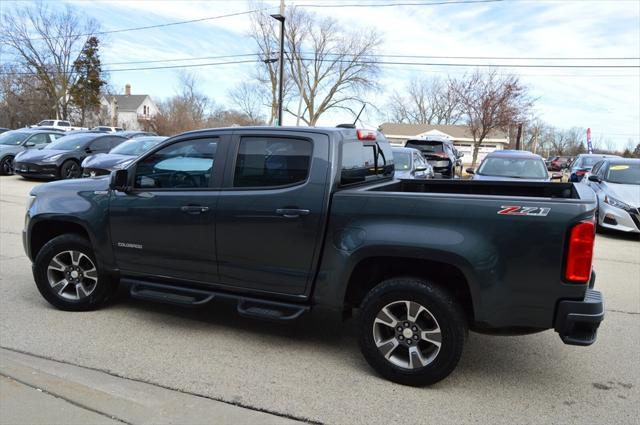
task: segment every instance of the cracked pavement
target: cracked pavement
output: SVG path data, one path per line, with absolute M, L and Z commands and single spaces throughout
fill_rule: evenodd
M 447 380 L 428 388 L 409 388 L 390 383 L 374 375 L 358 351 L 353 321 L 346 322 L 342 327 L 305 320 L 290 324 L 266 323 L 238 317 L 230 305 L 215 303 L 201 309 L 184 309 L 123 298 L 109 307 L 94 312 L 71 313 L 54 310 L 40 296 L 33 283 L 29 261 L 22 253 L 21 236 L 26 195 L 34 183 L 15 177 L 0 177 L 0 346 L 45 358 L 106 372 L 109 376 L 125 378 L 290 418 L 325 423 L 387 424 L 392 423 L 490 423 L 494 424 L 559 423 L 636 423 L 640 412 L 640 246 L 638 238 L 606 233 L 597 237 L 595 253 L 596 288 L 604 292 L 607 312 L 596 343 L 590 347 L 564 346 L 553 330 L 528 336 L 504 337 L 470 334 L 460 365 Z

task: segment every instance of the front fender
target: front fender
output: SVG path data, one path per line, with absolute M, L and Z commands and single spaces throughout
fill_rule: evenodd
M 28 256 L 32 255 L 30 246 L 34 231 L 45 231 L 56 236 L 64 232 L 63 227 L 65 222 L 82 228 L 88 236 L 99 264 L 108 269 L 113 269 L 115 265 L 109 230 L 109 219 L 108 212 L 109 202 L 108 179 L 79 179 L 48 183 L 35 187 L 31 193 L 36 197 L 34 202 L 28 210 L 25 225 L 25 246 Z M 47 223 L 51 223 L 51 228 L 44 227 Z

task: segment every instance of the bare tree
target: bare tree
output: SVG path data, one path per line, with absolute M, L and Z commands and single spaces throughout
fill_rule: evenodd
M 98 31 L 99 27 L 96 21 L 84 19 L 76 13 L 76 9 L 68 5 L 61 11 L 51 9 L 46 3 L 39 2 L 34 4 L 14 9 L 6 8 L 0 19 L 0 44 L 6 46 L 9 53 L 13 55 L 20 64 L 21 71 L 35 74 L 47 96 L 48 103 L 57 118 L 67 119 L 69 115 L 69 105 L 71 101 L 70 91 L 78 78 L 78 71 L 73 65 L 78 58 L 88 34 Z
M 233 105 L 252 120 L 255 121 L 263 121 L 263 115 L 261 112 L 265 102 L 265 94 L 263 89 L 264 85 L 243 81 L 229 92 L 229 97 Z
M 375 78 L 379 72 L 379 66 L 376 60 L 371 56 L 381 44 L 381 40 L 377 32 L 372 29 L 359 32 L 350 32 L 340 27 L 334 19 L 317 17 L 297 8 L 292 8 L 288 14 L 287 45 L 286 53 L 290 76 L 306 110 L 300 114 L 287 108 L 291 114 L 298 116 L 308 125 L 315 126 L 321 115 L 332 109 L 344 109 L 353 112 L 351 106 L 365 101 L 365 93 L 377 87 Z
M 391 97 L 388 106 L 393 121 L 414 124 L 455 124 L 461 120 L 462 116 L 461 103 L 452 83 L 435 78 L 433 79 L 413 79 L 409 83 L 404 94 L 394 92 Z
M 321 18 L 292 6 L 286 13 L 285 56 L 285 110 L 311 126 L 316 125 L 320 117 L 329 110 L 338 109 L 352 110 L 352 106 L 363 103 L 367 91 L 376 88 L 375 77 L 379 72 L 377 60 L 371 56 L 381 43 L 379 36 L 374 30 L 356 32 L 348 31 L 338 25 L 336 20 L 329 18 Z M 278 65 L 274 60 L 278 58 L 278 23 L 266 14 L 258 13 L 253 17 L 251 37 L 256 41 L 263 61 L 257 78 L 267 86 L 267 102 L 271 109 L 270 124 L 274 121 L 277 113 Z M 294 95 L 300 100 L 294 109 L 287 107 Z
M 264 123 L 259 119 L 252 118 L 240 111 L 228 110 L 216 106 L 213 100 L 206 96 L 199 88 L 199 82 L 195 74 L 187 72 L 178 73 L 179 85 L 174 96 L 158 104 L 159 112 L 151 123 L 151 128 L 159 134 L 164 135 L 172 135 L 187 131 L 204 128 L 237 125 L 252 125 Z
M 478 153 L 482 142 L 491 132 L 499 129 L 506 130 L 510 124 L 524 121 L 526 116 L 532 105 L 532 101 L 528 95 L 526 87 L 521 84 L 519 78 L 515 76 L 499 76 L 495 70 L 484 73 L 477 70 L 462 79 L 454 82 L 452 86 L 460 100 L 466 123 L 469 127 L 474 143 L 472 159 L 472 168 L 476 165 Z
M 256 43 L 262 63 L 258 67 L 254 77 L 260 84 L 260 94 L 265 105 L 270 110 L 268 123 L 272 126 L 277 118 L 278 110 L 278 70 L 280 65 L 277 59 L 279 56 L 279 44 L 275 20 L 267 14 L 263 13 L 254 13 L 251 18 L 251 25 L 250 36 Z M 288 94 L 290 86 L 290 82 L 285 73 L 284 90 L 285 97 Z
M 47 97 L 39 79 L 35 75 L 17 73 L 17 66 L 7 65 L 2 65 L 0 68 L 0 127 L 12 128 L 13 129 L 29 125 L 48 117 L 50 113 L 50 109 L 47 103 Z

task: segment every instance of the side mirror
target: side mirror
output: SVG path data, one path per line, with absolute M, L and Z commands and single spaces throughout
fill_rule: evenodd
M 554 173 L 551 175 L 551 179 L 554 180 L 561 180 L 563 178 L 563 174 L 561 173 Z
M 459 151 L 458 156 L 458 158 L 460 158 L 464 157 L 465 154 L 464 153 L 460 153 Z
M 427 168 L 425 167 L 416 167 L 414 171 L 417 172 L 423 172 L 427 170 Z
M 29 141 L 25 143 L 24 146 L 27 147 L 33 147 L 37 145 L 33 142 L 29 142 Z
M 89 147 L 87 147 L 83 150 L 87 153 L 92 153 L 92 149 Z
M 111 190 L 121 191 L 122 192 L 126 192 L 129 190 L 128 183 L 128 171 L 125 169 L 121 169 L 115 171 L 111 173 L 110 178 L 111 178 L 109 186 Z
M 471 174 L 471 175 L 475 174 L 475 170 L 472 168 L 468 168 L 465 170 L 467 174 Z
M 600 177 L 599 177 L 596 175 L 589 175 L 588 180 L 593 182 L 600 183 L 601 181 Z

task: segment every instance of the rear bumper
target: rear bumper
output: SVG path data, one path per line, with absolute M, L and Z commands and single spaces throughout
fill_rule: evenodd
M 604 299 L 601 293 L 592 289 L 587 289 L 583 300 L 563 300 L 558 303 L 555 320 L 555 330 L 565 344 L 572 345 L 588 346 L 595 342 L 597 334 L 597 330 L 604 317 Z

